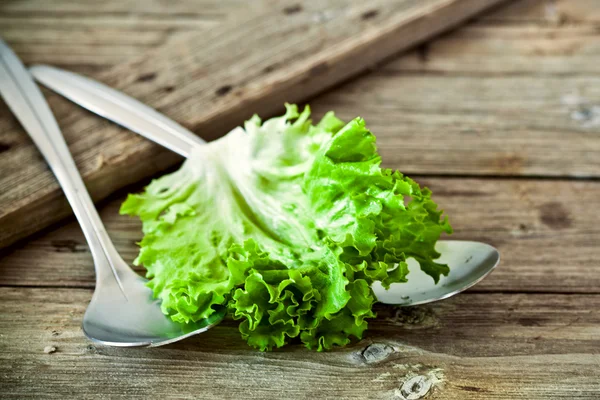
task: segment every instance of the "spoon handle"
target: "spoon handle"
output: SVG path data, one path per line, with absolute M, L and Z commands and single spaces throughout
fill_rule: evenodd
M 50 109 L 41 92 L 26 69 L 18 58 L 5 42 L 0 39 L 0 94 L 32 139 L 44 157 L 60 184 L 78 220 L 95 260 L 99 257 L 104 257 L 109 259 L 108 252 L 115 251 L 92 201 L 80 176 L 57 123 Z M 108 265 L 105 263 L 95 263 L 97 277 L 109 271 L 98 271 L 99 265 Z
M 44 65 L 39 65 L 29 68 L 35 79 L 54 91 L 89 110 L 155 142 L 187 158 L 194 147 L 205 144 L 204 140 L 172 120 L 150 107 L 127 95 L 91 79 L 71 72 Z

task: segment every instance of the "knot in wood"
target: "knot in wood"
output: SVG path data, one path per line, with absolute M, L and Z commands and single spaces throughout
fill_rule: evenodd
M 58 349 L 54 346 L 46 346 L 44 349 L 44 353 L 49 354 L 55 353 L 57 350 Z
M 422 375 L 418 375 L 411 378 L 404 382 L 400 389 L 400 394 L 402 399 L 409 400 L 415 400 L 423 398 L 429 391 L 431 389 L 432 383 L 427 377 Z
M 390 346 L 386 344 L 380 343 L 374 343 L 369 345 L 365 348 L 361 354 L 364 359 L 365 363 L 374 363 L 379 362 L 385 359 L 394 352 L 394 349 Z

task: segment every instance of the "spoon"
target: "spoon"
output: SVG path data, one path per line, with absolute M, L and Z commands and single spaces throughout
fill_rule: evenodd
M 147 138 L 187 158 L 195 146 L 201 146 L 206 144 L 201 138 L 150 107 L 120 92 L 98 82 L 74 73 L 48 66 L 39 65 L 29 68 L 35 79 L 54 91 L 89 110 Z M 442 254 L 438 261 L 449 265 L 451 271 L 447 277 L 442 276 L 438 284 L 430 277 L 421 271 L 416 261 L 409 258 L 409 284 L 395 283 L 387 291 L 378 282 L 372 286 L 378 300 L 383 303 L 407 306 L 427 303 L 444 299 L 466 290 L 480 281 L 499 264 L 499 252 L 492 246 L 479 242 L 450 240 L 437 242 L 436 250 Z
M 125 347 L 140 346 L 158 346 L 174 342 L 205 331 L 219 323 L 225 314 L 225 308 L 219 310 L 207 319 L 186 325 L 174 322 L 160 310 L 160 302 L 153 299 L 151 290 L 146 286 L 147 280 L 136 274 L 119 256 L 106 231 L 82 180 L 58 126 L 41 92 L 23 65 L 11 49 L 0 38 L 0 94 L 40 150 L 59 182 L 73 210 L 91 250 L 96 272 L 96 288 L 83 319 L 83 331 L 90 339 L 108 345 Z
M 441 240 L 436 243 L 436 250 L 442 255 L 435 262 L 449 265 L 450 271 L 447 276 L 440 276 L 439 282 L 435 284 L 432 278 L 420 269 L 417 261 L 411 258 L 407 260 L 409 272 L 407 278 L 409 283 L 393 283 L 388 290 L 384 289 L 378 281 L 373 284 L 372 288 L 378 300 L 383 303 L 404 306 L 410 306 L 428 303 L 448 298 L 457 294 L 471 287 L 482 280 L 499 264 L 500 256 L 498 251 L 493 247 L 487 244 L 475 241 Z

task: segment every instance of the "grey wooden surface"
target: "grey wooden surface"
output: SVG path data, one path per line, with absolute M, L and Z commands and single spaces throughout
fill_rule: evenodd
M 502 266 L 478 286 L 454 298 L 428 306 L 401 309 L 381 305 L 363 340 L 329 353 L 312 353 L 297 344 L 268 354 L 253 351 L 240 339 L 235 323 L 229 320 L 204 335 L 165 348 L 149 349 L 117 349 L 98 346 L 84 339 L 79 324 L 93 288 L 93 268 L 88 248 L 74 220 L 54 227 L 0 252 L 0 398 L 176 398 L 509 399 L 596 399 L 600 397 L 600 238 L 598 159 L 600 140 L 600 93 L 596 84 L 600 53 L 600 3 L 594 0 L 521 1 L 503 7 L 394 60 L 309 101 L 318 116 L 332 108 L 345 119 L 361 114 L 378 137 L 385 164 L 409 173 L 433 190 L 435 198 L 449 214 L 455 228 L 455 238 L 487 241 L 501 249 Z M 169 7 L 163 2 L 98 2 L 84 14 L 81 3 L 57 1 L 54 9 L 37 0 L 7 3 L 0 8 L 2 34 L 31 61 L 49 62 L 83 72 L 98 72 L 124 60 L 140 49 L 150 49 L 186 32 L 220 24 L 240 3 L 214 2 L 201 9 L 184 0 Z M 125 260 L 133 260 L 141 233 L 137 221 L 116 214 L 126 192 L 118 192 L 102 204 L 101 215 Z M 34 38 L 22 34 L 31 25 L 44 30 Z M 97 43 L 97 52 L 69 52 L 69 47 L 87 50 L 90 43 Z M 68 38 L 60 30 L 63 25 L 81 32 Z M 145 32 L 133 38 L 128 29 Z

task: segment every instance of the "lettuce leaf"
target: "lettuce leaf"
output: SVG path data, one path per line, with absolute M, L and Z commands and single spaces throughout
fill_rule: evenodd
M 283 346 L 296 337 L 309 348 L 321 351 L 350 343 L 351 337 L 360 338 L 367 327 L 367 319 L 375 317 L 372 307 L 376 299 L 371 288 L 373 281 L 381 281 L 385 288 L 395 282 L 407 282 L 408 271 L 406 260 L 411 257 L 418 261 L 422 270 L 436 281 L 448 272 L 448 266 L 434 262 L 439 256 L 434 247 L 442 232 L 451 233 L 451 227 L 431 198 L 431 192 L 397 171 L 381 168 L 373 134 L 366 128 L 364 120 L 357 118 L 345 124 L 330 112 L 316 125 L 311 124 L 309 107 L 300 113 L 295 105 L 286 105 L 286 115 L 262 122 L 257 115 L 222 138 L 197 149 L 178 171 L 155 180 L 140 194 L 131 194 L 122 206 L 120 213 L 139 216 L 143 223 L 143 237 L 135 264 L 146 267 L 150 287 L 162 303 L 162 311 L 178 322 L 196 321 L 208 317 L 220 306 L 227 306 L 233 318 L 240 320 L 240 333 L 249 345 L 264 351 Z

